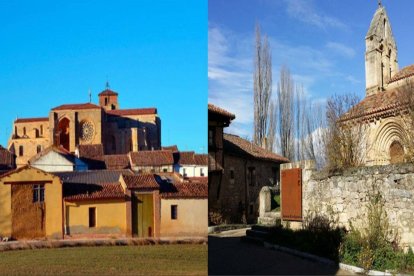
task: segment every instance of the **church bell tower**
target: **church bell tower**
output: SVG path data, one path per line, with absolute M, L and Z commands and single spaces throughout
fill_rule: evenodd
M 398 72 L 397 47 L 393 35 L 390 23 L 385 9 L 379 1 L 379 6 L 375 13 L 370 25 L 368 32 L 365 39 L 366 45 L 365 61 L 366 83 L 366 96 L 368 96 L 384 91 L 391 78 Z
M 108 81 L 106 84 L 106 89 L 100 93 L 99 94 L 99 102 L 100 106 L 107 110 L 114 110 L 119 109 L 118 98 L 118 93 L 115 92 L 111 90 Z

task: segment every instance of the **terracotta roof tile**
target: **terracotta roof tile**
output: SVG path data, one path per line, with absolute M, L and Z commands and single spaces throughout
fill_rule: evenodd
M 172 152 L 167 150 L 158 150 L 154 151 L 144 151 L 132 152 L 130 153 L 132 164 L 136 166 L 156 166 L 169 165 L 173 165 L 174 161 Z
M 129 156 L 126 154 L 122 154 L 118 155 L 105 155 L 103 158 L 105 162 L 106 168 L 109 169 L 113 170 L 114 169 L 126 169 L 130 168 Z
M 390 83 L 406 78 L 414 75 L 414 65 L 410 65 L 400 70 L 393 76 L 389 82 Z
M 98 96 L 117 96 L 118 94 L 118 93 L 114 91 L 109 89 L 107 89 L 103 90 L 100 94 L 99 92 Z
M 110 110 L 106 110 L 107 114 L 118 116 L 122 116 L 139 115 L 148 115 L 157 114 L 157 109 L 155 108 L 144 108 L 140 109 L 126 109 Z
M 169 150 L 173 152 L 178 152 L 179 150 L 178 151 L 178 147 L 177 145 L 173 145 L 171 146 L 166 146 L 162 147 L 162 150 Z
M 197 198 L 205 199 L 208 198 L 208 186 L 207 182 L 184 182 L 180 183 L 174 183 L 170 190 L 163 192 L 160 193 L 161 197 L 165 199 L 177 199 L 182 198 L 186 199 Z
M 222 115 L 222 116 L 230 118 L 231 120 L 235 119 L 235 115 L 221 108 L 209 103 L 208 106 L 208 111 L 214 113 L 219 114 L 217 115 Z
M 104 154 L 103 145 L 101 144 L 92 144 L 90 145 L 79 145 L 78 148 L 79 153 L 79 157 L 86 158 L 98 158 L 102 159 Z
M 403 108 L 402 103 L 403 103 L 402 94 L 405 93 L 401 90 L 396 89 L 382 92 L 365 97 L 361 102 L 356 105 L 340 119 L 343 121 L 351 120 L 357 118 L 363 118 L 368 120 L 372 118 L 383 116 L 390 114 L 392 114 L 395 110 Z
M 178 163 L 182 165 L 195 165 L 195 161 L 194 156 L 195 153 L 193 151 L 191 152 L 179 152 L 177 153 L 178 159 Z
M 139 175 L 123 175 L 123 178 L 126 184 L 127 188 L 132 189 L 159 189 L 160 187 L 160 181 L 159 176 L 158 176 L 154 174 L 143 174 Z
M 52 109 L 53 110 L 75 110 L 92 109 L 101 109 L 101 107 L 91 103 L 86 103 L 82 104 L 69 104 L 61 105 Z
M 63 188 L 63 192 L 65 201 L 73 202 L 89 200 L 97 200 L 120 199 L 126 199 L 125 193 L 120 183 L 114 183 L 92 184 L 76 184 L 64 183 Z
M 40 117 L 38 118 L 19 118 L 14 121 L 14 123 L 25 123 L 38 122 L 47 121 L 48 123 L 49 119 L 48 117 Z
M 196 154 L 194 155 L 195 165 L 202 166 L 208 166 L 208 155 L 206 154 Z
M 224 134 L 223 138 L 224 144 L 224 153 L 227 154 L 246 155 L 250 156 L 254 158 L 272 161 L 282 163 L 288 162 L 290 161 L 286 158 L 274 153 L 264 149 L 238 136 L 229 134 Z

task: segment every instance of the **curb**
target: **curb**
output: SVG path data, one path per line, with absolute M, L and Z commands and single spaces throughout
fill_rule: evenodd
M 245 224 L 233 224 L 228 225 L 224 225 L 210 226 L 208 228 L 208 234 L 216 233 L 231 230 L 233 230 L 247 228 L 251 227 L 253 225 Z

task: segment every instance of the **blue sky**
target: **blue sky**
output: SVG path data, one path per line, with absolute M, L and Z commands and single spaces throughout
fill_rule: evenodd
M 120 108 L 134 108 L 157 107 L 162 121 L 162 145 L 177 144 L 181 150 L 193 150 L 206 153 L 207 106 L 207 0 L 189 1 L 181 0 L 135 1 L 0 1 L 0 92 L 3 101 L 0 110 L 0 144 L 6 147 L 12 128 L 12 121 L 18 117 L 46 117 L 52 107 L 67 103 L 83 103 L 89 101 L 88 90 L 92 90 L 94 104 L 98 102 L 97 94 L 105 88 L 107 77 L 112 89 L 119 93 Z
M 365 36 L 378 4 L 376 0 L 255 0 L 209 0 L 208 28 L 209 36 L 208 82 L 209 90 L 209 102 L 216 104 L 236 114 L 236 118 L 226 131 L 246 137 L 252 138 L 253 102 L 253 69 L 254 29 L 257 21 L 261 26 L 262 34 L 266 33 L 269 37 L 272 50 L 273 74 L 273 87 L 276 87 L 281 65 L 285 64 L 289 67 L 295 81 L 303 85 L 308 96 L 312 101 L 323 103 L 331 94 L 354 93 L 363 98 L 365 94 Z M 414 5 L 411 0 L 401 0 L 397 1 L 383 0 L 397 44 L 400 69 L 414 63 L 414 41 L 411 30 L 414 25 Z M 276 94 L 275 88 L 272 94 Z

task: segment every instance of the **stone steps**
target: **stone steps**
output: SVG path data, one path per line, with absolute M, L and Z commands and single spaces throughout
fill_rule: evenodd
M 246 231 L 246 236 L 245 236 L 240 239 L 244 242 L 248 242 L 263 245 L 264 241 L 270 236 L 272 232 L 277 226 L 271 225 L 273 226 L 257 225 L 253 225 L 251 229 Z

